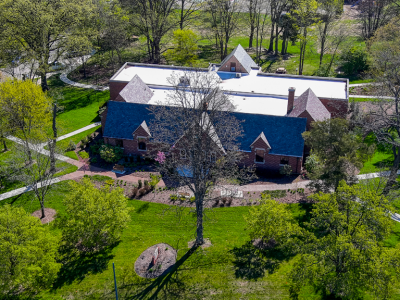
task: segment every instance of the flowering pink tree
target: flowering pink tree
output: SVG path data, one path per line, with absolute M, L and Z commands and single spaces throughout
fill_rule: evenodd
M 163 164 L 165 162 L 166 156 L 165 158 L 165 153 L 160 151 L 159 150 L 155 159 L 155 161 L 156 161 L 161 164 Z

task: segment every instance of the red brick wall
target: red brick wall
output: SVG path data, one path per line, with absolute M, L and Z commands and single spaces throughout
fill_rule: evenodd
M 115 100 L 119 94 L 122 89 L 129 83 L 126 82 L 111 82 L 109 83 L 110 93 L 110 100 Z
M 298 116 L 301 118 L 307 118 L 306 129 L 306 131 L 309 131 L 311 127 L 310 123 L 314 121 L 312 117 L 311 117 L 307 111 L 305 111 Z
M 340 117 L 345 118 L 348 110 L 348 100 L 336 100 L 320 98 L 320 100 L 331 114 L 332 119 L 333 118 Z
M 236 64 L 236 73 L 247 73 L 247 72 L 239 62 L 233 55 L 226 63 L 219 68 L 219 71 L 231 72 L 230 67 L 231 67 L 230 63 L 233 62 L 237 63 Z
M 152 146 L 148 143 L 146 143 L 147 149 L 147 151 L 143 151 L 138 149 L 138 141 L 137 136 L 144 137 L 148 137 L 148 135 L 146 131 L 141 127 L 140 127 L 135 131 L 135 135 L 133 139 L 133 140 L 122 139 L 123 142 L 124 154 L 134 154 L 141 155 L 148 154 Z M 116 140 L 118 139 L 104 137 L 104 142 L 111 145 L 115 146 L 116 144 Z

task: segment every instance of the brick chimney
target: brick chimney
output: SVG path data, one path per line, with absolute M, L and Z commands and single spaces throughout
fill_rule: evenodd
M 296 88 L 295 87 L 291 87 L 287 90 L 289 91 L 288 98 L 287 113 L 291 113 L 289 112 L 292 111 L 294 103 L 295 92 Z

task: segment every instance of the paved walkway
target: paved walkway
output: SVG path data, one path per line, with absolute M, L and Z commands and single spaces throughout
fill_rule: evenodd
M 60 74 L 60 80 L 67 84 L 77 87 L 81 88 L 92 89 L 102 91 L 109 90 L 109 87 L 100 86 L 96 85 L 91 85 L 78 83 L 71 80 L 67 78 L 68 72 L 67 72 Z M 71 71 L 70 69 L 69 72 Z
M 77 130 L 70 133 L 64 135 L 57 138 L 57 141 L 63 140 L 70 137 L 85 131 L 91 129 L 100 125 L 101 125 L 101 122 L 96 122 L 94 123 Z

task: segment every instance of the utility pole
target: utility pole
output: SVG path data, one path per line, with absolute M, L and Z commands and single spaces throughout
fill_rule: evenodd
M 114 278 L 115 292 L 116 296 L 116 300 L 118 300 L 118 296 L 117 285 L 116 281 L 115 268 L 114 263 L 113 262 L 113 268 Z

